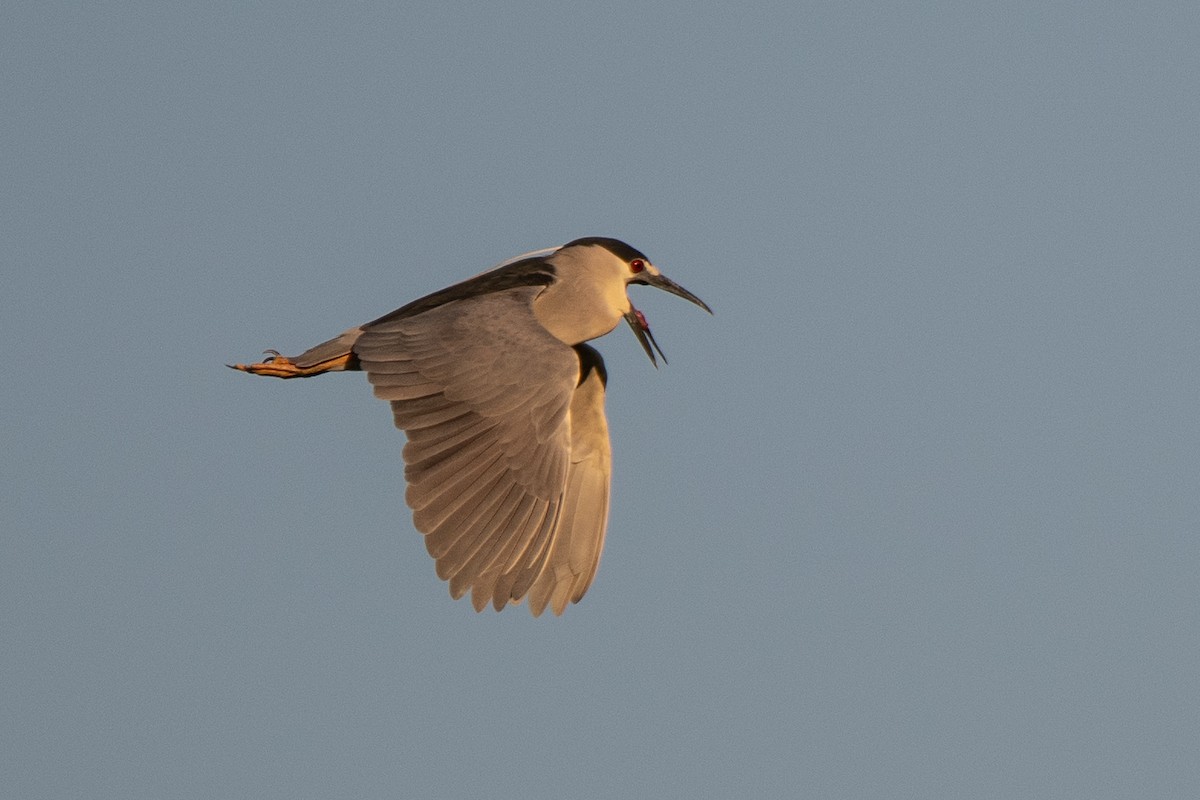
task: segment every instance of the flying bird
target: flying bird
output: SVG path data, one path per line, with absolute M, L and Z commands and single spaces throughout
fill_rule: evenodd
M 634 307 L 626 292 L 629 284 L 653 285 L 712 311 L 702 300 L 662 274 L 643 253 L 619 240 L 590 236 L 506 261 L 489 271 L 419 299 L 291 358 L 269 349 L 263 362 L 228 366 L 252 374 L 286 378 L 310 377 L 332 371 L 365 371 L 377 397 L 391 402 L 395 425 L 405 432 L 406 500 L 439 574 L 456 600 L 469 591 L 477 612 L 490 602 L 497 611 L 527 598 L 534 617 L 549 607 L 556 616 L 583 597 L 596 573 L 606 532 L 609 503 L 611 452 L 604 403 L 607 375 L 601 354 L 585 342 L 610 332 L 624 318 L 654 365 L 657 345 L 643 314 Z

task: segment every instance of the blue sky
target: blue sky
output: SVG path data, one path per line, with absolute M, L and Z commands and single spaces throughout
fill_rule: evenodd
M 718 4 L 649 2 L 582 8 L 550 3 L 203 6 L 18 4 L 2 12 L 0 326 L 10 359 L 0 406 L 0 793 L 15 797 L 996 797 L 1192 796 L 1199 790 L 1200 430 L 1196 414 L 1200 228 L 1200 12 L 1186 4 Z M 664 293 L 633 289 L 671 363 L 655 371 L 626 330 L 603 339 L 615 464 L 608 547 L 594 588 L 560 619 L 482 613 L 449 598 L 403 506 L 402 438 L 360 374 L 279 383 L 225 370 L 269 347 L 293 353 L 511 256 L 590 234 L 623 237 L 715 309 L 713 318 Z

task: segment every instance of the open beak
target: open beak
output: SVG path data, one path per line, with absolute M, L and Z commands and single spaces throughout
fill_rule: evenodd
M 657 367 L 657 361 L 654 353 L 656 349 L 666 365 L 667 359 L 655 340 L 644 315 L 631 304 L 631 310 L 624 315 L 624 317 L 653 364 Z
M 631 304 L 630 309 L 624 316 L 645 351 L 657 368 L 657 363 L 654 353 L 655 349 L 666 365 L 667 359 L 655 340 L 644 315 Z M 681 297 L 697 305 L 712 314 L 711 308 L 698 297 L 660 273 L 650 274 L 644 273 L 631 282 L 656 287 Z

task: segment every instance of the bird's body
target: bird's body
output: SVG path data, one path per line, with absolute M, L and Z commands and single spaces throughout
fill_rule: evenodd
M 526 256 L 430 295 L 291 358 L 276 357 L 235 369 L 279 377 L 304 377 L 339 370 L 365 370 L 377 396 L 391 402 L 396 426 L 406 432 L 406 501 L 443 578 L 456 598 L 470 590 L 477 611 L 491 602 L 497 611 L 528 596 L 535 617 L 550 607 L 556 615 L 581 598 L 596 574 L 607 523 L 611 457 L 604 403 L 606 375 L 600 354 L 584 342 L 605 334 L 626 318 L 653 361 L 649 328 L 626 294 L 628 283 L 654 284 L 707 308 L 699 299 L 664 277 L 639 251 L 615 239 L 588 238 Z

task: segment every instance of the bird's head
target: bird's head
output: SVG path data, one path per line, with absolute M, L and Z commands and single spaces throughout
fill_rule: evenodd
M 711 308 L 698 297 L 666 276 L 640 251 L 622 241 L 606 237 L 589 237 L 575 240 L 558 249 L 557 254 L 570 257 L 579 267 L 597 276 L 615 292 L 619 292 L 622 307 L 628 309 L 622 314 L 650 359 L 656 366 L 655 349 L 666 364 L 666 358 L 654 338 L 644 315 L 629 300 L 625 288 L 631 284 L 653 286 L 681 297 L 712 313 Z

